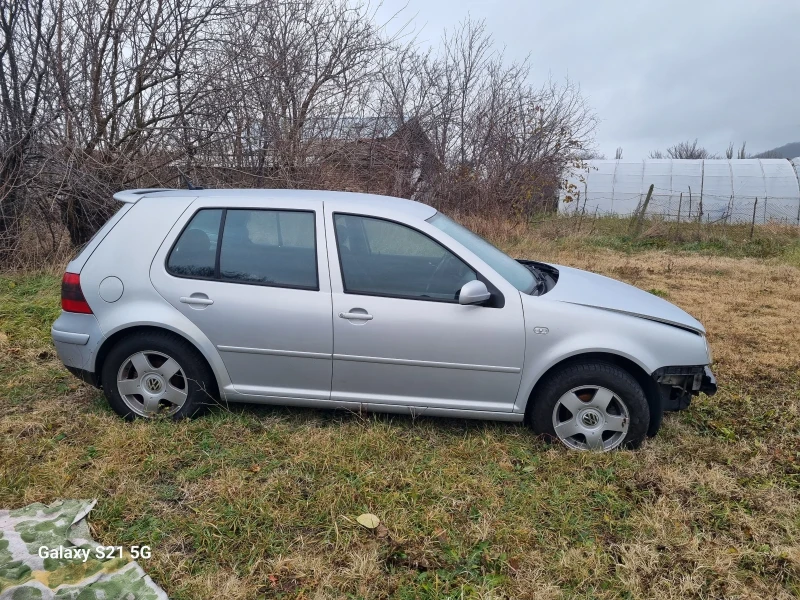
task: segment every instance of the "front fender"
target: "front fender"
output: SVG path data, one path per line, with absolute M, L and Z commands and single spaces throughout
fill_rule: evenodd
M 584 354 L 602 353 L 620 356 L 633 362 L 649 375 L 660 367 L 678 365 L 707 365 L 708 357 L 702 336 L 673 326 L 632 316 L 579 305 L 547 300 L 543 297 L 523 297 L 526 333 L 526 353 L 521 384 L 514 411 L 524 412 L 535 385 L 551 368 L 567 359 Z

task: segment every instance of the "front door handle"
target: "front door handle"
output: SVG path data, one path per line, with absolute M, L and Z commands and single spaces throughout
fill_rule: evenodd
M 373 319 L 373 316 L 364 312 L 349 312 L 345 313 L 339 313 L 339 317 L 341 318 L 353 320 L 359 320 L 368 321 Z
M 201 305 L 206 306 L 215 304 L 213 300 L 207 297 L 193 295 L 188 297 L 186 296 L 180 297 L 180 302 L 191 305 Z

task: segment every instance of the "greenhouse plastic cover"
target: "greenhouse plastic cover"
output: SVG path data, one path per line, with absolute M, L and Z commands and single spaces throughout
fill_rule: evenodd
M 566 190 L 561 193 L 560 211 L 565 213 L 581 211 L 590 214 L 630 215 L 643 203 L 650 185 L 655 187 L 646 213 L 674 220 L 699 219 L 709 222 L 750 222 L 755 212 L 755 223 L 772 221 L 800 225 L 800 157 L 791 161 L 783 159 L 709 159 L 703 160 L 651 159 L 640 161 L 612 160 L 586 160 L 587 168 L 570 173 Z

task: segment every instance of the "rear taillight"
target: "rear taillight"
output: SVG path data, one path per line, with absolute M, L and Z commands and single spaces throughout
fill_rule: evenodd
M 87 302 L 83 294 L 80 284 L 80 274 L 66 272 L 62 278 L 61 295 L 61 306 L 64 311 L 77 313 L 92 314 L 92 311 Z

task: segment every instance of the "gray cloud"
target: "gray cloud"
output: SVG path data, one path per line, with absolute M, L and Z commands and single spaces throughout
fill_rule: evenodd
M 730 141 L 738 144 L 745 140 L 753 153 L 800 139 L 800 3 L 796 0 L 683 0 L 590 2 L 574 0 L 488 2 L 448 0 L 409 0 L 404 18 L 412 17 L 423 41 L 435 44 L 444 28 L 453 26 L 469 14 L 476 19 L 485 19 L 489 30 L 509 58 L 519 60 L 530 54 L 534 82 L 568 76 L 579 84 L 601 120 L 596 137 L 599 150 L 612 157 L 617 146 L 623 146 L 625 158 L 642 158 L 649 152 L 695 136 L 711 151 L 722 153 Z M 379 19 L 396 11 L 406 2 L 388 2 L 379 10 Z

